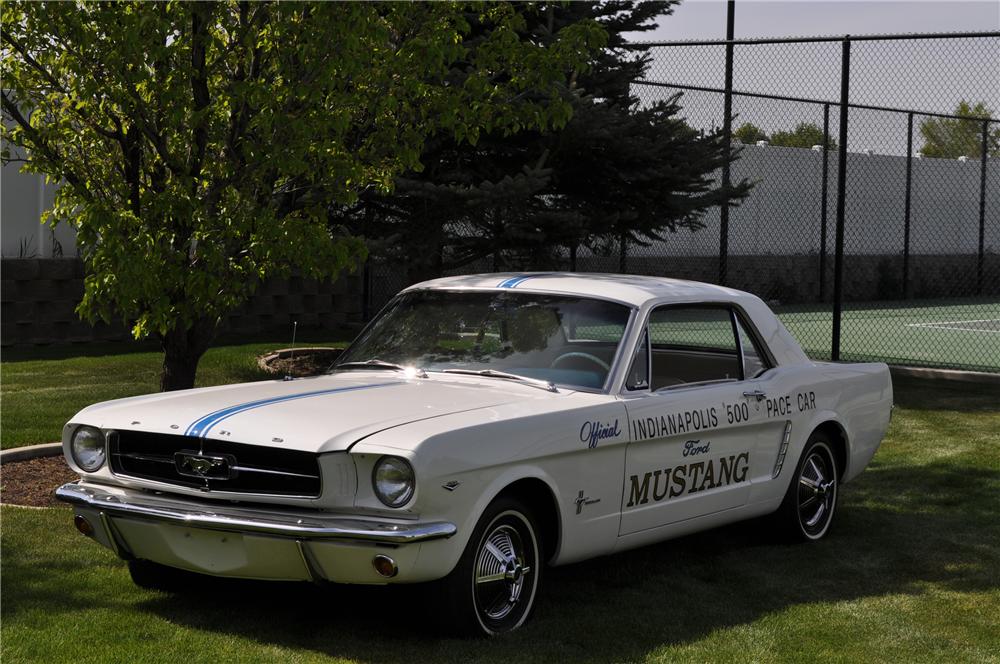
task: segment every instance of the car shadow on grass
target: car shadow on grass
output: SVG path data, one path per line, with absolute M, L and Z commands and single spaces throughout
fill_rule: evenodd
M 966 383 L 942 380 L 929 380 L 922 377 L 893 376 L 894 400 L 897 407 L 908 409 L 926 411 L 949 411 L 971 413 L 993 413 L 997 411 L 997 405 L 1000 401 L 1000 385 L 988 383 L 971 385 Z
M 993 470 L 942 462 L 927 465 L 890 468 L 867 474 L 844 488 L 838 520 L 827 539 L 818 544 L 778 544 L 759 519 L 628 552 L 546 571 L 539 605 L 533 619 L 517 633 L 489 641 L 443 638 L 434 618 L 442 609 L 422 587 L 360 587 L 208 580 L 200 591 L 174 595 L 161 594 L 139 606 L 169 621 L 199 629 L 238 634 L 264 644 L 303 649 L 364 661 L 409 662 L 416 660 L 485 661 L 523 661 L 527 653 L 541 661 L 614 661 L 640 659 L 656 649 L 693 643 L 717 630 L 750 624 L 767 615 L 798 605 L 823 604 L 891 594 L 920 594 L 929 583 L 951 591 L 985 591 L 1000 587 L 1000 514 L 995 500 L 1000 474 Z

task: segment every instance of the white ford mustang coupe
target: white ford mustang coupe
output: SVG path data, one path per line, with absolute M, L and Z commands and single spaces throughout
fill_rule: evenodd
M 767 513 L 796 539 L 818 540 L 829 530 L 840 485 L 858 475 L 872 458 L 889 424 L 893 390 L 886 365 L 812 362 L 764 303 L 751 294 L 699 283 L 638 276 L 527 273 L 444 278 L 411 286 L 393 299 L 324 376 L 170 392 L 96 404 L 79 412 L 63 429 L 64 456 L 82 480 L 58 488 L 57 497 L 74 505 L 76 528 L 125 559 L 137 585 L 164 588 L 190 572 L 229 577 L 365 584 L 436 582 L 453 624 L 470 633 L 495 634 L 518 628 L 532 612 L 544 567 L 604 555 Z

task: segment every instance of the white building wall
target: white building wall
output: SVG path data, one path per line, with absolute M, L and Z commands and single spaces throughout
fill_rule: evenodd
M 820 247 L 821 151 L 771 146 L 745 146 L 732 171 L 734 180 L 746 178 L 756 183 L 748 198 L 730 213 L 730 255 L 780 255 L 817 253 Z M 911 216 L 911 254 L 975 254 L 978 249 L 980 162 L 976 160 L 915 159 L 912 166 Z M 906 157 L 849 153 L 845 246 L 847 254 L 897 254 L 902 252 Z M 20 162 L 4 165 L 0 174 L 0 235 L 3 257 L 17 257 L 26 246 L 26 255 L 44 258 L 77 255 L 74 230 L 63 222 L 53 230 L 38 223 L 43 211 L 51 207 L 56 185 L 45 183 L 42 176 L 19 172 Z M 648 255 L 717 256 L 719 213 L 715 208 L 705 215 L 706 228 L 693 233 L 683 230 L 640 252 Z M 987 164 L 985 243 L 987 251 L 1000 252 L 1000 159 L 990 159 Z M 828 154 L 827 252 L 833 253 L 835 224 L 837 153 Z
M 24 257 L 47 258 L 62 256 L 76 256 L 75 231 L 65 223 L 60 223 L 54 228 L 40 224 L 42 213 L 52 207 L 57 185 L 45 182 L 44 176 L 20 172 L 22 162 L 11 162 L 0 167 L 0 253 L 4 257 Z
M 730 210 L 729 254 L 738 256 L 816 254 L 821 247 L 822 152 L 809 149 L 754 145 L 745 146 L 732 168 L 733 181 L 748 179 L 756 185 L 742 204 Z M 981 162 L 977 160 L 914 158 L 912 166 L 911 195 L 911 254 L 976 254 L 978 250 Z M 845 216 L 845 252 L 854 255 L 883 255 L 902 254 L 904 233 L 906 157 L 850 152 L 848 158 Z M 695 232 L 681 230 L 647 249 L 637 250 L 636 255 L 717 256 L 719 245 L 719 210 L 711 209 L 703 219 L 707 227 Z M 1000 252 L 1000 158 L 987 161 L 984 246 L 988 252 Z M 826 252 L 833 254 L 836 223 L 837 171 L 838 154 L 831 151 L 828 156 Z

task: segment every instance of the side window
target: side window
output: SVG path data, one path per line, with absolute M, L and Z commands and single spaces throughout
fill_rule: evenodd
M 651 390 L 656 390 L 685 384 L 712 381 L 740 380 L 742 376 L 736 333 L 730 308 L 715 306 L 669 306 L 656 309 L 650 315 L 648 332 L 652 362 Z
M 626 381 L 626 389 L 633 390 L 643 390 L 649 387 L 649 337 L 645 332 L 636 350 Z
M 736 323 L 744 360 L 744 376 L 747 378 L 755 378 L 771 367 L 770 363 L 760 351 L 753 339 L 746 331 L 738 316 L 736 316 Z

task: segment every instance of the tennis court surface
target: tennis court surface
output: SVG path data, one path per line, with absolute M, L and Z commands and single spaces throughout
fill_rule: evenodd
M 841 322 L 841 361 L 882 361 L 897 365 L 940 367 L 1000 373 L 1000 298 L 926 301 L 845 303 Z M 816 359 L 829 359 L 832 333 L 832 305 L 777 306 L 774 310 L 810 356 Z

